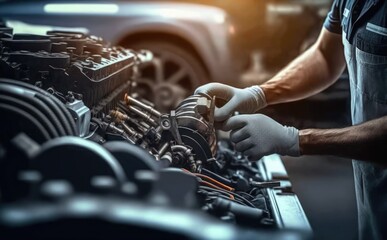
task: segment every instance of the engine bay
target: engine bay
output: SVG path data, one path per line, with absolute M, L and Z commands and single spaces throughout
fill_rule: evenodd
M 75 32 L 50 31 L 47 35 L 13 34 L 12 29 L 2 25 L 0 29 L 0 102 L 1 123 L 0 156 L 0 233 L 13 238 L 28 236 L 32 238 L 125 238 L 148 239 L 152 237 L 159 239 L 254 239 L 267 237 L 281 239 L 291 236 L 297 239 L 310 239 L 311 229 L 296 195 L 292 192 L 290 182 L 278 156 L 274 156 L 252 162 L 236 151 L 224 132 L 216 130 L 213 118 L 215 107 L 221 103 L 216 98 L 205 95 L 192 95 L 180 102 L 175 109 L 165 112 L 158 111 L 153 103 L 139 95 L 136 80 L 141 74 L 141 66 L 155 58 L 149 50 L 135 51 L 111 45 L 98 37 Z

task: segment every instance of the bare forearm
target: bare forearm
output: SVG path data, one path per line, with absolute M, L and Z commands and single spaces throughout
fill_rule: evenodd
M 304 155 L 315 155 L 317 154 L 343 156 L 341 157 L 351 158 L 379 163 L 387 166 L 387 160 L 385 156 L 387 155 L 387 116 L 381 118 L 366 122 L 362 124 L 340 129 L 305 129 L 299 131 L 300 152 Z
M 267 82 L 261 85 L 261 87 L 265 94 L 267 103 L 272 104 L 287 102 L 302 99 L 313 95 L 323 90 L 335 82 L 342 72 L 345 66 L 343 52 L 340 35 L 330 33 L 325 30 L 323 30 L 319 40 L 309 49 L 297 58 L 270 80 Z
M 332 81 L 327 82 L 328 76 L 326 64 L 318 50 L 314 49 L 310 49 L 296 59 L 289 65 L 269 81 L 260 86 L 265 93 L 267 104 L 273 104 L 287 102 L 301 99 L 315 94 L 330 85 Z

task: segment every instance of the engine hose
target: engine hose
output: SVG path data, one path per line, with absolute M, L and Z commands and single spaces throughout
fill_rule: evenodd
M 207 190 L 220 191 L 227 194 L 231 194 L 236 198 L 238 198 L 244 202 L 248 205 L 253 208 L 256 208 L 255 205 L 245 198 L 234 192 L 229 191 L 222 189 L 223 190 L 217 189 L 215 189 L 210 187 L 204 186 L 200 186 L 200 188 L 207 189 Z
M 59 137 L 58 131 L 56 129 L 46 116 L 44 112 L 44 114 L 36 108 L 27 102 L 18 99 L 13 97 L 1 95 L 0 98 L 0 102 L 3 103 L 14 106 L 29 113 L 34 118 L 39 122 L 40 122 L 45 129 L 46 129 L 50 136 L 50 138 L 54 138 Z M 18 119 L 14 119 L 14 121 L 18 121 Z M 9 123 L 12 124 L 12 122 Z
M 265 217 L 265 213 L 262 209 L 254 208 L 253 209 L 249 207 L 239 204 L 232 202 L 232 201 L 221 198 L 217 198 L 212 204 L 213 208 L 221 212 L 230 212 L 234 214 L 235 216 L 241 220 L 250 221 L 259 221 L 263 218 Z
M 50 94 L 39 88 L 35 86 L 22 82 L 16 80 L 0 79 L 0 83 L 7 83 L 13 85 L 14 85 L 28 89 L 36 92 L 36 97 L 42 101 L 46 103 L 51 110 L 57 115 L 62 124 L 66 129 L 67 131 L 67 135 L 75 135 L 75 122 L 72 130 L 71 124 L 73 121 L 72 117 L 65 107 L 63 103 Z
M 60 120 L 58 115 L 48 106 L 48 104 L 43 101 L 39 98 L 39 94 L 36 94 L 34 98 L 34 99 L 42 105 L 49 115 L 50 120 L 56 127 L 60 135 L 60 136 L 64 136 L 68 135 L 67 131 L 66 131 L 65 127 Z
M 65 108 L 64 104 L 56 98 L 56 97 L 49 94 L 44 94 L 38 93 L 37 95 L 36 93 L 36 98 L 40 100 L 46 104 L 55 114 L 58 118 L 58 119 L 65 130 L 67 136 L 68 135 L 75 136 L 76 134 L 75 122 L 69 111 Z
M 36 113 L 36 115 L 43 124 L 46 125 L 52 134 L 52 137 L 56 137 L 65 135 L 63 131 L 64 131 L 63 127 L 57 120 L 57 119 L 50 109 L 44 103 L 39 100 L 35 98 L 35 94 L 31 96 L 31 94 L 25 94 L 24 89 L 20 89 L 20 87 L 16 87 L 8 84 L 0 84 L 0 92 L 3 92 L 11 98 L 17 100 L 11 100 L 10 104 L 13 104 L 12 101 L 18 101 L 20 106 L 21 104 L 25 108 L 30 109 L 31 111 Z
M 37 95 L 37 98 L 46 103 L 51 110 L 57 115 L 60 121 L 66 130 L 67 131 L 67 135 L 76 135 L 76 131 L 75 124 L 74 120 L 70 113 L 62 102 L 44 90 L 30 84 L 15 80 L 0 78 L 0 83 L 5 83 L 14 85 L 35 91 L 41 95 Z
M 36 97 L 40 94 L 35 92 L 34 96 L 29 96 L 21 94 L 17 94 L 17 98 L 24 98 L 27 103 L 28 100 L 28 103 L 32 104 L 37 108 L 48 118 L 48 122 L 53 125 L 56 130 L 57 131 L 59 136 L 63 136 L 67 135 L 63 125 L 59 120 L 57 114 L 55 114 L 52 110 L 52 106 L 48 106 L 45 102 L 40 99 Z M 48 98 L 44 98 L 43 100 L 47 99 Z M 11 86 L 14 87 L 16 86 Z
M 8 104 L 0 103 L 0 112 L 3 112 L 6 114 L 15 114 L 19 118 L 25 119 L 35 128 L 31 128 L 32 131 L 32 135 L 36 136 L 37 139 L 34 140 L 41 142 L 39 143 L 42 143 L 49 140 L 50 139 L 50 135 L 49 134 L 43 126 L 33 117 L 28 113 Z M 5 113 L 7 111 L 10 113 Z M 36 135 L 39 134 L 41 135 Z

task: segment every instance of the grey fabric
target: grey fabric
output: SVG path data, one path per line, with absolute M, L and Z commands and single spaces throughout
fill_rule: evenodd
M 344 36 L 343 41 L 350 79 L 352 124 L 358 124 L 376 118 L 387 115 L 387 56 L 379 56 L 370 54 L 362 51 L 350 44 Z M 359 221 L 359 239 L 387 239 L 387 170 L 380 166 L 362 161 L 353 160 L 353 164 L 357 202 Z
M 367 121 L 387 115 L 387 38 L 386 34 L 387 26 L 387 1 L 375 0 L 366 0 L 362 1 L 348 0 L 335 0 L 332 9 L 328 15 L 324 25 L 327 30 L 336 33 L 342 28 L 342 39 L 350 82 L 351 100 L 351 114 L 353 126 Z M 359 239 L 387 239 L 387 170 L 381 166 L 363 161 L 353 160 L 353 165 L 359 224 Z M 385 156 L 381 156 L 381 161 L 387 161 Z
M 387 38 L 381 34 L 367 29 L 371 22 L 382 30 L 386 25 L 386 20 L 377 22 L 378 16 L 377 12 L 374 17 L 363 19 L 363 23 L 357 28 L 351 26 L 350 15 L 342 18 L 343 32 L 343 41 L 350 82 L 351 96 L 351 110 L 352 124 L 359 124 L 369 120 L 387 115 L 387 55 L 384 55 L 383 46 L 387 44 Z M 359 239 L 387 239 L 387 170 L 380 166 L 363 161 L 353 160 L 353 165 L 359 221 Z M 346 29 L 352 29 L 353 37 L 348 39 Z M 347 8 L 354 7 L 353 5 L 348 5 Z M 386 9 L 386 3 L 382 8 Z M 386 11 L 384 11 L 384 16 L 386 15 Z

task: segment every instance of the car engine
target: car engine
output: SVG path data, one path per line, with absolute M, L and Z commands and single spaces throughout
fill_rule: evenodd
M 266 157 L 254 163 L 233 149 L 226 133 L 214 129 L 214 109 L 222 102 L 208 95 L 191 95 L 181 102 L 176 109 L 165 113 L 157 110 L 154 103 L 140 97 L 137 93 L 136 79 L 141 75 L 141 65 L 153 59 L 152 53 L 146 50 L 137 52 L 117 46 L 113 46 L 98 37 L 75 32 L 50 31 L 47 35 L 13 34 L 12 29 L 2 25 L 0 29 L 0 203 L 0 235 L 12 238 L 94 238 L 178 239 L 250 239 L 265 238 L 282 239 L 290 237 L 297 239 L 310 239 L 311 229 L 296 195 L 292 192 L 290 183 L 278 156 Z

